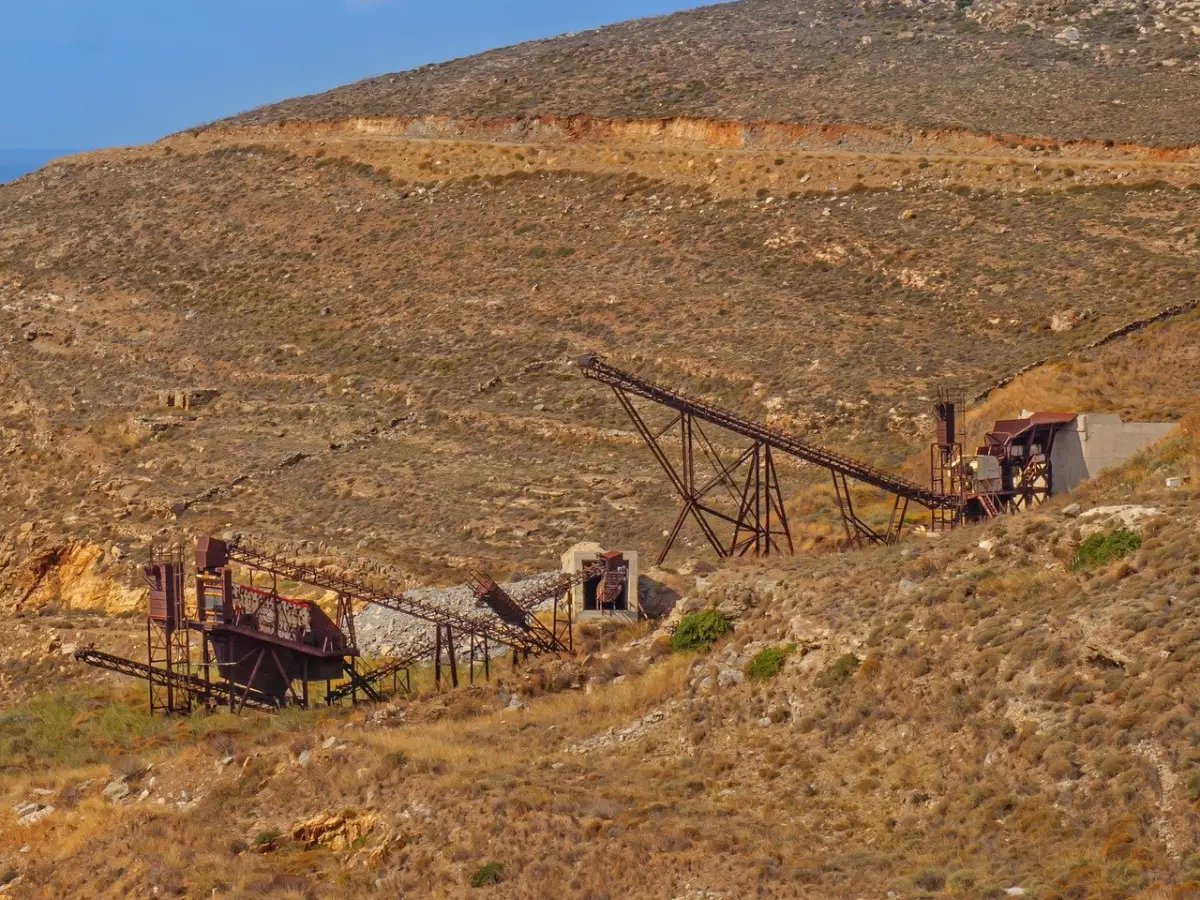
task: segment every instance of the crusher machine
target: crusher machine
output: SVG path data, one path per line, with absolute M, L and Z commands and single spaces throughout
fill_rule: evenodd
M 506 647 L 515 664 L 532 654 L 573 650 L 570 592 L 576 585 L 599 581 L 608 593 L 622 590 L 622 571 L 603 559 L 577 573 L 560 575 L 515 600 L 486 575 L 475 575 L 472 583 L 477 607 L 490 609 L 493 615 L 468 615 L 398 592 L 388 591 L 234 541 L 207 536 L 196 540 L 191 593 L 186 590 L 184 553 L 180 548 L 161 558 L 153 557 L 142 573 L 149 588 L 146 663 L 117 656 L 90 647 L 75 652 L 77 661 L 148 681 L 151 710 L 169 714 L 226 705 L 236 713 L 248 706 L 273 710 L 287 705 L 309 706 L 311 682 L 324 682 L 326 702 L 350 699 L 382 700 L 385 683 L 410 688 L 410 667 L 432 659 L 439 686 L 444 663 L 449 669 L 452 686 L 458 687 L 458 661 L 465 636 L 472 682 L 477 658 L 490 676 L 492 648 Z M 384 659 L 363 672 L 355 637 L 353 603 L 374 604 L 434 626 L 434 635 L 397 657 Z M 283 597 L 278 590 L 280 579 L 328 590 L 337 596 L 335 619 L 314 602 Z M 235 582 L 232 567 L 235 563 L 250 573 L 266 573 L 270 589 Z M 546 626 L 533 611 L 552 601 L 551 624 Z
M 283 597 L 274 588 L 266 590 L 234 582 L 227 543 L 214 537 L 200 537 L 195 546 L 192 593 L 185 591 L 185 557 L 180 548 L 161 558 L 153 557 L 142 573 L 150 590 L 147 623 L 147 660 L 144 664 L 89 648 L 75 652 L 79 661 L 148 681 L 151 710 L 183 714 L 198 706 L 210 708 L 223 703 L 236 712 L 249 705 L 260 708 L 279 708 L 286 705 L 308 706 L 311 682 L 360 681 L 353 664 L 358 654 L 353 638 L 352 611 L 339 603 L 337 622 L 314 602 Z M 365 694 L 374 696 L 368 684 L 360 685 Z

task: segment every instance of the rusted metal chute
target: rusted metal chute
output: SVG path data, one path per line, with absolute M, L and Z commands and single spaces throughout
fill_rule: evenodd
M 199 706 L 211 708 L 221 702 L 237 713 L 247 706 L 277 708 L 287 705 L 308 706 L 310 682 L 331 682 L 347 677 L 369 696 L 378 697 L 357 675 L 353 627 L 331 619 L 316 603 L 282 597 L 274 587 L 269 591 L 234 582 L 228 544 L 214 537 L 201 537 L 196 543 L 191 597 L 185 590 L 186 558 L 181 546 L 161 555 L 153 554 L 142 572 L 150 590 L 147 623 L 147 662 L 143 664 L 90 648 L 75 654 L 79 661 L 148 681 L 151 712 L 186 713 Z

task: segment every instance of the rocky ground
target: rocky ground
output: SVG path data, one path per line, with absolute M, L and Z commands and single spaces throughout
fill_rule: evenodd
M 139 699 L 83 686 L 3 712 L 4 791 L 11 824 L 0 833 L 0 866 L 10 895 L 320 896 L 344 892 L 458 897 L 490 862 L 501 867 L 485 896 L 562 896 L 780 897 L 1187 897 L 1200 876 L 1194 676 L 1194 491 L 1163 488 L 1165 474 L 1200 474 L 1192 439 L 1180 438 L 1101 483 L 1028 515 L 874 551 L 727 567 L 695 577 L 675 615 L 715 607 L 734 622 L 734 632 L 706 653 L 670 653 L 669 630 L 580 633 L 583 652 L 574 660 L 542 660 L 491 683 L 393 701 L 385 706 L 277 716 L 203 717 L 171 725 L 138 712 Z M 1136 530 L 1143 542 L 1133 555 L 1092 570 L 1072 570 L 1074 552 L 1087 534 Z M 779 673 L 756 679 L 751 661 L 773 646 L 785 650 Z M 134 841 L 147 852 L 125 860 L 116 842 Z M 88 740 L 49 746 L 75 729 Z M 94 872 L 84 885 L 69 872 Z

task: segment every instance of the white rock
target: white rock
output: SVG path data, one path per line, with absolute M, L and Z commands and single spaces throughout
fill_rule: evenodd
M 744 676 L 742 672 L 733 668 L 725 668 L 720 671 L 717 677 L 717 682 L 720 687 L 727 687 L 740 684 L 744 681 Z
M 55 807 L 51 805 L 33 804 L 33 809 L 26 812 L 18 818 L 18 824 L 24 826 L 30 826 L 39 822 L 55 811 Z
M 1055 40 L 1065 41 L 1069 43 L 1077 43 L 1080 38 L 1079 33 L 1077 28 L 1073 26 L 1069 26 L 1055 35 Z
M 769 727 L 773 724 L 770 717 L 763 717 L 758 720 L 758 725 L 765 728 Z
M 1136 505 L 1112 505 L 1092 508 L 1080 514 L 1079 519 L 1082 524 L 1080 530 L 1082 536 L 1086 538 L 1094 534 L 1118 527 L 1139 531 L 1145 521 L 1159 515 L 1159 508 Z
M 297 764 L 303 767 L 308 765 L 311 760 L 311 753 L 307 750 L 303 750 L 297 757 Z

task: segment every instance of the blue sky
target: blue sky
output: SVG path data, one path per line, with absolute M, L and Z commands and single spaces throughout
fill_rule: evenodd
M 695 6 L 702 0 L 391 0 L 38 0 L 31 2 L 3 2 L 0 12 L 0 148 L 91 148 L 144 143 L 173 132 L 280 99 L 323 90 L 374 75 L 461 56 L 512 43 Z

